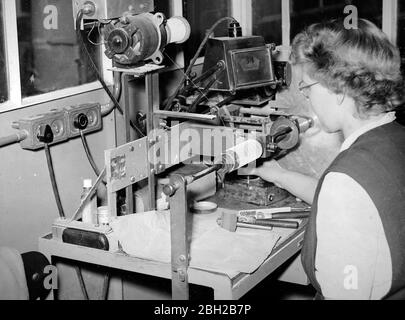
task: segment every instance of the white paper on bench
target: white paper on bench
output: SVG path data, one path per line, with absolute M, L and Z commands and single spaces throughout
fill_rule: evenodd
M 231 278 L 240 273 L 250 274 L 259 268 L 264 261 L 268 258 L 281 236 L 277 232 L 239 228 L 235 233 L 229 232 L 219 227 L 216 222 L 223 210 L 219 208 L 216 213 L 208 215 L 192 215 L 192 239 L 190 252 L 191 256 L 190 267 L 227 274 Z M 143 259 L 168 263 L 171 261 L 170 216 L 169 210 L 164 212 L 150 212 L 121 217 L 112 223 L 112 227 L 123 249 L 128 255 Z

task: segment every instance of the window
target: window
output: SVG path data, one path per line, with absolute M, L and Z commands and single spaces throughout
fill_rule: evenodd
M 4 25 L 3 16 L 3 6 L 1 2 L 0 7 L 0 104 L 5 102 L 8 101 L 8 89 L 7 68 L 7 63 L 5 51 Z
M 20 73 L 22 98 L 24 98 L 82 85 L 97 80 L 90 68 L 78 43 L 74 26 L 72 2 L 64 0 L 18 0 L 17 5 L 18 41 L 20 60 Z M 98 36 L 98 28 L 87 29 L 87 33 L 84 37 L 95 61 L 100 60 L 98 47 L 89 43 L 91 41 L 96 44 Z
M 170 4 L 169 1 L 159 0 L 157 1 L 155 0 L 155 12 L 160 12 L 164 14 L 167 18 L 171 16 L 172 16 L 172 9 Z
M 73 23 L 72 2 L 68 0 L 0 0 L 0 112 L 73 94 L 100 87 L 82 54 L 76 39 Z M 278 44 L 282 44 L 282 22 L 286 27 L 283 31 L 285 36 L 289 30 L 288 21 L 281 21 L 289 16 L 287 11 L 281 14 L 282 8 L 290 7 L 291 37 L 293 37 L 306 26 L 314 22 L 344 16 L 343 9 L 348 4 L 356 5 L 360 16 L 370 20 L 382 27 L 382 0 L 251 0 L 245 5 L 245 0 L 206 0 L 202 1 L 182 0 L 155 0 L 156 11 L 161 11 L 168 16 L 184 14 L 193 29 L 190 39 L 181 46 L 169 46 L 164 53 L 171 58 L 166 60 L 165 65 L 171 65 L 170 61 L 178 65 L 183 65 L 182 48 L 184 52 L 186 65 L 194 55 L 208 29 L 219 19 L 226 16 L 234 16 L 241 22 L 245 32 L 263 36 L 268 43 L 272 42 Z M 94 59 L 98 65 L 111 63 L 103 56 L 101 46 L 95 45 L 100 43 L 98 28 L 91 29 L 89 25 L 84 36 Z M 399 9 L 398 40 L 405 67 L 405 0 L 398 0 Z M 215 30 L 215 36 L 227 36 L 227 23 L 225 22 Z M 12 54 L 19 49 L 19 57 Z M 88 85 L 76 88 L 84 83 Z M 45 94 L 53 92 L 52 96 Z M 393 19 L 391 14 L 388 19 Z M 109 71 L 106 76 L 111 76 Z
M 231 15 L 231 1 L 227 0 L 206 0 L 202 1 L 183 1 L 183 7 L 184 15 L 189 22 L 191 26 L 192 33 L 184 48 L 186 61 L 190 61 L 195 54 L 200 44 L 203 40 L 206 34 L 206 31 L 218 20 L 224 17 Z M 214 33 L 216 37 L 228 35 L 228 22 L 225 22 L 218 26 Z M 204 52 L 200 55 L 203 56 Z
M 378 27 L 382 28 L 382 0 L 317 0 L 303 1 L 293 0 L 291 10 L 291 32 L 292 38 L 306 27 L 313 23 L 319 22 L 332 19 L 344 17 L 344 8 L 348 5 L 352 5 L 357 6 L 359 17 L 367 19 L 375 23 Z
M 400 49 L 401 53 L 402 61 L 402 70 L 405 77 L 405 0 L 399 0 L 399 5 L 398 26 L 398 45 Z
M 278 45 L 282 44 L 282 28 L 281 5 L 281 0 L 253 0 L 252 3 L 253 15 L 252 19 L 253 23 L 253 34 L 263 36 L 267 43 L 274 43 Z

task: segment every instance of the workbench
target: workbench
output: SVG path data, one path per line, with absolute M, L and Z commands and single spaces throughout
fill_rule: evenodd
M 287 261 L 298 253 L 302 247 L 305 229 L 306 221 L 303 222 L 298 230 L 284 229 L 275 228 L 274 231 L 282 236 L 280 240 L 266 261 L 252 274 L 243 274 L 241 273 L 230 278 L 227 274 L 219 272 L 190 268 L 188 269 L 189 283 L 214 289 L 214 300 L 238 300 L 281 266 Z M 51 261 L 55 257 L 77 261 L 94 265 L 98 265 L 119 270 L 166 279 L 171 279 L 172 273 L 171 264 L 142 259 L 128 255 L 123 252 L 109 252 L 63 243 L 52 238 L 52 235 L 48 235 L 39 239 L 39 251 L 45 255 Z M 277 206 L 288 205 L 292 203 L 284 201 L 282 203 L 278 203 Z M 237 202 L 232 204 L 237 207 Z M 116 297 L 119 299 L 124 297 Z

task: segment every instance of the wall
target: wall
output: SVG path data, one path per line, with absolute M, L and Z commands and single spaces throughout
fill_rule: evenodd
M 52 190 L 44 151 L 33 152 L 22 150 L 18 144 L 0 149 L 0 246 L 7 246 L 14 247 L 22 252 L 37 250 L 37 240 L 40 236 L 50 233 L 53 220 L 58 217 L 58 213 Z M 79 138 L 66 143 L 51 147 L 51 151 L 55 168 L 56 177 L 66 215 L 70 217 L 79 206 L 82 180 L 88 178 L 96 179 L 86 157 Z M 0 136 L 10 135 L 16 131 L 10 127 L 12 122 L 28 116 L 46 112 L 53 108 L 60 108 L 71 105 L 89 102 L 99 102 L 104 103 L 108 100 L 101 91 L 95 91 L 85 95 L 81 95 L 19 110 L 0 114 Z M 90 135 L 87 139 L 98 166 L 103 167 L 104 150 L 113 147 L 115 139 L 114 134 L 113 115 L 104 119 L 104 127 L 103 131 Z
M 17 144 L 0 149 L 0 246 L 7 246 L 15 248 L 21 252 L 38 250 L 38 238 L 51 232 L 51 225 L 58 216 L 57 207 L 53 195 L 44 151 L 33 152 L 24 150 Z M 80 139 L 76 139 L 69 142 L 51 147 L 51 151 L 62 202 L 67 216 L 71 216 L 80 204 L 80 197 L 83 179 L 88 178 L 96 179 L 86 157 Z M 113 278 L 110 285 L 109 298 L 114 299 L 119 294 L 120 288 L 118 279 L 122 276 L 124 280 L 125 299 L 170 299 L 170 283 L 166 285 L 166 290 L 162 291 L 160 282 L 147 278 L 111 271 Z M 0 136 L 8 136 L 16 131 L 10 127 L 12 122 L 29 116 L 47 112 L 51 109 L 89 102 L 107 103 L 108 99 L 102 91 L 98 90 L 87 94 L 70 97 L 56 101 L 15 111 L 0 114 Z M 104 119 L 103 130 L 94 134 L 89 135 L 87 140 L 98 167 L 102 168 L 104 161 L 104 150 L 115 146 L 115 131 L 123 135 L 122 125 L 114 126 L 115 117 L 111 115 Z M 57 297 L 63 300 L 84 299 L 71 261 L 55 261 L 58 266 L 59 282 L 59 291 Z M 98 299 L 101 293 L 105 270 L 95 266 L 79 264 L 82 268 L 83 276 L 91 299 Z M 143 81 L 139 80 L 133 83 L 132 89 L 135 96 L 131 100 L 133 117 L 138 110 L 145 112 L 145 97 Z M 180 72 L 162 74 L 160 79 L 162 100 L 173 90 L 173 86 L 182 78 Z M 99 198 L 105 202 L 105 194 L 99 192 Z M 123 117 L 117 117 L 118 122 Z

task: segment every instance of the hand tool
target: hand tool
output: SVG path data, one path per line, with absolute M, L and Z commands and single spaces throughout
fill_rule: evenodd
M 309 218 L 311 210 L 311 207 L 303 208 L 296 208 L 287 207 L 283 208 L 260 209 L 254 210 L 245 210 L 239 211 L 238 216 L 242 221 L 240 222 L 245 222 L 249 220 L 249 218 L 260 219 L 302 219 Z
M 300 224 L 296 221 L 277 220 L 269 219 L 257 219 L 253 217 L 250 217 L 246 218 L 238 218 L 238 222 L 241 223 L 257 225 L 268 226 L 279 228 L 298 229 Z
M 218 225 L 227 230 L 233 232 L 235 232 L 238 227 L 267 230 L 271 230 L 275 227 L 280 228 L 299 229 L 299 223 L 294 221 L 266 220 L 268 219 L 256 219 L 254 222 L 253 220 L 248 223 L 238 222 L 237 214 L 231 213 L 223 212 L 221 218 L 217 220 Z
M 238 221 L 237 214 L 223 212 L 222 217 L 217 220 L 218 225 L 226 230 L 230 231 L 231 232 L 236 232 L 236 231 L 238 227 L 245 228 L 253 229 L 266 230 L 270 231 L 273 230 L 273 226 L 266 226 L 255 224 L 237 223 L 237 219 Z

